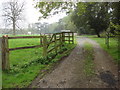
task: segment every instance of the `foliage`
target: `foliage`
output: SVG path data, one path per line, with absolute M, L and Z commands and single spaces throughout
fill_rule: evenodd
M 44 31 L 45 32 L 46 30 L 46 33 L 54 33 L 61 32 L 61 30 L 70 30 L 74 32 L 76 32 L 76 28 L 77 29 L 75 25 L 72 21 L 71 18 L 71 14 L 69 14 L 69 15 L 59 20 L 59 22 L 56 22 L 48 25 L 48 28 L 43 30 L 42 33 Z
M 72 16 L 70 13 L 69 15 L 63 18 L 62 21 L 65 25 L 65 29 L 64 27 L 65 30 L 70 30 L 76 32 L 77 29 L 75 25 L 71 19 L 71 15 Z
M 74 28 L 79 32 L 77 33 L 86 34 L 95 34 L 99 37 L 100 37 L 100 33 L 104 31 L 106 31 L 106 30 L 109 26 L 110 22 L 111 22 L 118 26 L 120 21 L 120 19 L 119 15 L 120 15 L 119 11 L 118 11 L 120 6 L 119 2 L 82 2 L 74 3 L 70 2 L 72 3 L 62 2 L 38 2 L 36 6 L 36 7 L 40 9 L 40 11 L 43 15 L 44 18 L 45 16 L 45 18 L 50 15 L 51 12 L 57 12 L 57 13 L 63 10 L 64 10 L 68 11 L 72 13 L 72 17 L 68 19 L 72 20 L 71 21 L 72 25 L 74 25 L 78 28 Z M 56 27 L 56 31 L 59 31 L 60 27 L 62 29 L 66 27 L 65 25 L 60 25 L 62 24 L 58 25 L 58 27 Z M 111 29 L 111 33 L 113 31 L 112 27 Z M 70 27 L 69 25 L 67 28 Z M 59 11 L 54 11 L 57 10 Z M 71 9 L 72 8 L 74 9 Z
M 71 15 L 69 13 L 69 15 L 59 20 L 58 24 L 54 31 L 56 32 L 60 32 L 60 30 L 70 30 L 74 32 L 76 32 L 76 28 L 77 29 L 73 22 L 71 20 Z
M 39 9 L 39 11 L 42 15 L 43 16 L 39 18 L 46 18 L 51 15 L 54 15 L 62 11 L 66 11 L 66 13 L 69 13 L 71 10 L 72 12 L 72 10 L 75 5 L 74 3 L 70 2 L 37 2 L 35 7 Z
M 111 2 L 113 3 L 109 3 L 110 8 L 112 9 L 111 14 L 111 20 L 114 24 L 119 25 L 120 25 L 120 16 L 119 18 L 120 14 L 120 10 L 119 12 L 120 4 L 120 2 Z
M 120 25 L 112 23 L 111 21 L 110 23 L 110 27 L 109 25 L 110 31 L 108 31 L 114 35 L 119 35 L 120 33 Z
M 85 7 L 84 13 L 80 15 L 78 14 L 77 14 L 80 10 L 77 6 L 77 8 L 74 12 L 72 18 L 74 19 L 72 19 L 80 32 L 84 34 L 95 34 L 95 32 L 98 36 L 99 38 L 100 36 L 100 32 L 104 30 L 106 30 L 106 29 L 108 26 L 109 20 L 104 18 L 106 18 L 107 9 L 105 7 L 106 3 L 83 3 L 87 5 L 83 7 Z

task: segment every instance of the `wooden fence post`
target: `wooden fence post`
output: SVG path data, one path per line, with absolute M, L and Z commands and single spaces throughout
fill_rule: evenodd
M 69 35 L 69 45 L 70 43 L 70 37 L 71 39 L 70 33 L 68 33 Z
M 65 40 L 65 35 L 63 31 L 62 33 L 62 41 L 64 44 Z
M 46 60 L 47 58 L 47 37 L 45 36 L 43 36 L 43 56 Z
M 8 40 L 8 35 L 4 36 L 2 38 L 2 46 L 1 44 L 2 48 L 2 69 L 5 70 L 9 70 L 10 68 L 9 57 L 9 53 Z
M 109 32 L 106 32 L 106 43 L 108 49 L 109 47 Z
M 72 31 L 72 42 L 74 45 L 74 33 Z
M 56 33 L 54 37 L 55 41 L 55 52 L 57 55 L 57 39 L 56 41 L 57 37 L 56 39 Z
M 60 45 L 61 43 L 60 48 L 61 50 L 62 48 L 62 32 L 60 35 Z
M 40 37 L 40 45 L 44 44 L 43 43 L 43 37 Z

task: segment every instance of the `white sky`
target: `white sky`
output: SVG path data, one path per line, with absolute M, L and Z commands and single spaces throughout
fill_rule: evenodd
M 34 1 L 32 0 L 17 0 L 21 2 L 24 1 L 25 1 L 26 5 L 25 6 L 24 14 L 25 18 L 25 21 L 22 22 L 22 26 L 25 27 L 29 24 L 28 23 L 42 22 L 46 22 L 50 24 L 56 22 L 60 21 L 58 20 L 64 17 L 65 16 L 67 15 L 64 13 L 60 13 L 51 17 L 47 19 L 45 19 L 38 21 L 39 16 L 41 16 L 40 12 L 35 8 L 34 7 L 33 3 L 34 5 Z M 1 17 L 2 13 L 2 3 L 5 2 L 10 1 L 8 0 L 0 0 L 0 27 L 4 26 L 3 25 L 3 21 Z

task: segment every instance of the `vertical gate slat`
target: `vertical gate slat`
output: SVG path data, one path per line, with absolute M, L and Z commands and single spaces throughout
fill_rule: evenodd
M 44 56 L 46 60 L 47 58 L 47 37 L 45 35 L 43 38 L 43 58 Z
M 72 31 L 72 42 L 74 45 L 74 33 Z

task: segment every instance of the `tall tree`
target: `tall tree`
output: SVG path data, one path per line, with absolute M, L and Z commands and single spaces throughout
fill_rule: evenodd
M 2 15 L 4 18 L 6 22 L 4 23 L 9 23 L 10 26 L 12 23 L 13 31 L 13 35 L 17 34 L 16 33 L 15 31 L 16 31 L 17 22 L 23 18 L 21 17 L 24 9 L 24 4 L 25 6 L 24 2 L 22 3 L 20 3 L 16 0 L 12 0 L 9 2 L 4 3 L 3 10 L 3 15 Z
M 92 29 L 93 29 L 97 36 L 100 37 L 100 32 L 105 31 L 109 24 L 109 19 L 107 15 L 108 15 L 108 7 L 107 5 L 109 4 L 105 3 L 83 3 L 86 4 L 85 7 L 84 12 L 81 14 L 79 14 L 79 10 L 80 12 L 81 10 L 78 5 L 74 13 L 73 14 L 72 19 L 78 28 L 80 27 L 80 31 L 82 31 L 82 33 L 86 32 L 90 32 L 90 27 Z M 89 29 L 89 30 L 85 30 L 87 29 L 88 29 L 87 27 L 89 24 Z M 84 30 L 81 30 L 81 26 L 82 27 Z
M 106 9 L 107 5 L 106 7 L 106 3 L 94 3 L 96 4 L 89 5 L 87 9 L 87 16 L 89 21 L 88 22 L 92 29 L 93 28 L 94 29 L 98 37 L 100 37 L 100 32 L 101 32 L 107 29 L 107 28 L 109 24 L 109 18 L 108 20 L 106 16 L 108 13 L 108 9 Z

